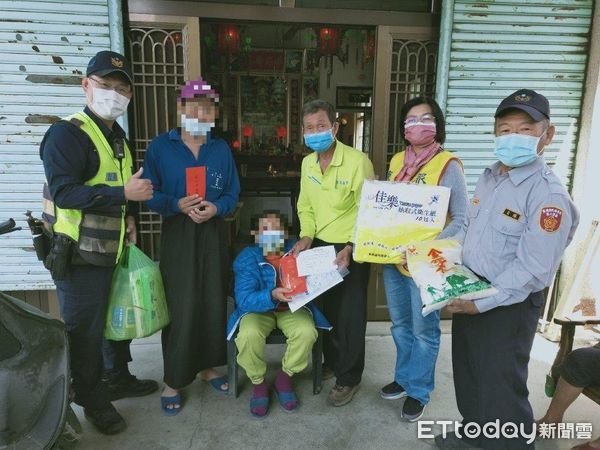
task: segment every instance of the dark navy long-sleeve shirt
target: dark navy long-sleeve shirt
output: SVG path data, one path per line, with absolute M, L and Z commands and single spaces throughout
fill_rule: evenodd
M 186 180 L 185 169 L 191 167 L 206 166 L 206 200 L 212 202 L 217 207 L 217 215 L 222 216 L 226 215 L 234 210 L 238 201 L 240 190 L 240 185 L 236 167 L 231 151 L 224 140 L 208 136 L 207 142 L 201 145 L 198 160 L 182 140 L 177 128 L 154 138 L 148 146 L 143 166 L 144 170 L 143 177 L 151 180 L 154 188 L 153 198 L 145 203 L 152 210 L 166 217 L 179 213 L 178 200 L 186 196 Z
M 40 156 L 43 162 L 48 187 L 53 200 L 58 207 L 65 209 L 96 210 L 105 207 L 125 204 L 124 188 L 100 184 L 92 186 L 88 186 L 83 183 L 94 177 L 99 170 L 100 158 L 91 139 L 87 134 L 70 122 L 61 121 L 52 125 L 46 133 L 40 145 Z M 111 129 L 87 107 L 83 110 L 97 125 L 112 147 L 115 138 L 124 138 L 126 134 L 116 121 Z

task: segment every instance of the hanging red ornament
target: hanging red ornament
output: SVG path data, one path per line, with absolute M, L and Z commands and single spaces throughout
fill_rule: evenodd
M 286 137 L 287 137 L 287 128 L 284 126 L 279 126 L 277 129 L 277 137 L 282 139 Z
M 319 56 L 329 56 L 337 54 L 340 44 L 341 38 L 341 34 L 339 29 L 330 27 L 323 27 L 318 31 L 317 51 Z
M 253 136 L 253 127 L 250 125 L 244 125 L 242 129 L 242 136 L 248 138 Z
M 220 24 L 218 31 L 218 40 L 217 38 L 218 48 L 219 52 L 229 54 L 236 54 L 240 52 L 240 38 L 239 27 L 236 25 L 232 25 Z

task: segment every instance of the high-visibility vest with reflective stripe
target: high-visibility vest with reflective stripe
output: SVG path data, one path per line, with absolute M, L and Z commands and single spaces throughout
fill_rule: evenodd
M 452 152 L 446 151 L 442 151 L 436 155 L 415 174 L 410 183 L 434 185 L 438 186 L 449 163 L 454 160 L 458 162 L 462 168 L 462 163 L 459 158 L 455 156 Z M 388 180 L 393 181 L 403 168 L 404 164 L 404 157 L 405 153 L 402 152 L 395 155 L 390 162 L 390 167 L 388 173 Z M 406 276 L 410 276 L 407 266 L 398 264 L 397 267 L 400 272 Z M 448 215 L 446 224 L 449 222 L 450 218 Z
M 439 185 L 448 164 L 453 160 L 456 160 L 462 167 L 462 163 L 456 155 L 449 151 L 442 151 L 436 155 L 415 174 L 411 180 L 411 183 L 420 184 Z M 404 159 L 405 151 L 395 154 L 390 163 L 388 174 L 388 180 L 393 181 L 403 168 L 404 164 Z
M 115 265 L 121 254 L 123 247 L 125 235 L 125 205 L 117 205 L 113 207 L 103 207 L 99 211 L 71 209 L 62 209 L 55 205 L 46 185 L 44 185 L 44 220 L 54 233 L 67 236 L 77 243 L 79 253 L 84 260 L 95 265 L 108 266 Z M 125 185 L 132 175 L 133 160 L 129 148 L 125 140 L 125 156 L 120 160 L 115 156 L 112 148 L 101 131 L 93 120 L 83 112 L 79 112 L 65 119 L 79 128 L 89 136 L 98 154 L 100 162 L 98 172 L 83 184 L 90 186 L 102 184 L 116 187 Z

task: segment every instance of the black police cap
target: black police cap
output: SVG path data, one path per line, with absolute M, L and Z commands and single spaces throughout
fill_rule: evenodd
M 550 108 L 549 103 L 546 97 L 532 90 L 526 89 L 521 89 L 508 96 L 501 102 L 496 111 L 495 116 L 496 118 L 503 112 L 509 109 L 518 109 L 525 112 L 532 117 L 535 121 L 539 121 L 550 118 Z
M 119 72 L 124 74 L 128 79 L 130 84 L 133 85 L 133 77 L 129 63 L 123 55 L 112 51 L 100 51 L 89 61 L 86 72 L 86 76 L 95 75 L 102 77 L 114 72 Z

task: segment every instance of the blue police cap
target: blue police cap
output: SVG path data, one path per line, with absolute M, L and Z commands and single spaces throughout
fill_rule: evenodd
M 503 112 L 509 109 L 518 109 L 525 112 L 532 117 L 535 121 L 539 121 L 550 118 L 550 108 L 549 103 L 546 97 L 532 90 L 526 89 L 521 89 L 508 96 L 501 102 L 496 111 L 495 116 L 496 118 Z

